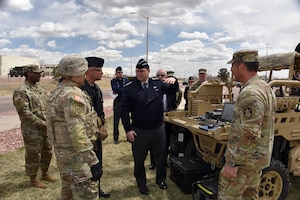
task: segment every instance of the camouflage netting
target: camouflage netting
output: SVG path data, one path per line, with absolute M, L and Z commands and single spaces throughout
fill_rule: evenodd
M 294 64 L 296 63 L 296 59 L 299 59 L 300 61 L 300 53 L 294 52 L 291 52 L 287 53 L 276 54 L 265 56 L 259 57 L 259 69 L 257 70 L 262 71 L 277 70 L 294 68 Z

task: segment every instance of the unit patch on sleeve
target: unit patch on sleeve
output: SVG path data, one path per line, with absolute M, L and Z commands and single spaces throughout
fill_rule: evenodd
M 252 112 L 251 108 L 247 107 L 249 108 L 244 108 L 243 110 L 243 114 L 246 119 L 250 119 L 252 116 Z
M 256 115 L 256 110 L 253 105 L 249 105 L 242 108 L 242 121 L 251 121 L 255 120 L 257 116 Z

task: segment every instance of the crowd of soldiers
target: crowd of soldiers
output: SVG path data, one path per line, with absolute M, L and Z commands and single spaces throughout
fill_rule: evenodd
M 13 101 L 21 121 L 21 129 L 24 140 L 25 149 L 26 173 L 30 178 L 30 186 L 44 189 L 48 186 L 37 178 L 37 173 L 40 167 L 42 173 L 41 180 L 56 182 L 55 178 L 48 173 L 48 169 L 52 156 L 52 147 L 53 145 L 62 184 L 61 199 L 96 199 L 100 197 L 110 198 L 110 194 L 100 190 L 100 179 L 103 173 L 102 166 L 102 142 L 107 136 L 105 117 L 103 110 L 103 96 L 101 90 L 94 81 L 101 80 L 104 59 L 96 57 L 81 57 L 72 55 L 63 57 L 59 63 L 56 72 L 60 78 L 56 88 L 47 95 L 45 91 L 39 84 L 40 78 L 43 71 L 36 65 L 29 65 L 24 68 L 26 81 L 13 93 Z M 274 94 L 267 84 L 257 76 L 258 60 L 258 52 L 251 50 L 237 51 L 228 63 L 233 65 L 231 69 L 237 80 L 244 84 L 234 110 L 233 126 L 229 134 L 228 147 L 226 154 L 226 163 L 220 174 L 219 199 L 240 199 L 247 196 L 257 200 L 259 178 L 262 168 L 269 164 L 272 147 L 275 99 Z M 116 67 L 116 78 L 111 81 L 113 91 L 120 96 L 115 98 L 114 103 L 115 124 L 114 129 L 114 143 L 118 144 L 119 131 L 117 127 L 121 118 L 127 139 L 132 145 L 132 151 L 134 163 L 134 175 L 140 193 L 145 195 L 149 194 L 144 163 L 149 150 L 153 151 L 152 156 L 156 166 L 156 183 L 161 190 L 167 189 L 166 178 L 166 162 L 168 141 L 166 135 L 168 128 L 163 119 L 163 112 L 169 111 L 164 104 L 165 94 L 175 97 L 179 90 L 178 79 L 172 75 L 161 78 L 159 70 L 156 78 L 149 78 L 150 68 L 147 61 L 140 59 L 136 66 L 136 77 L 130 82 L 122 77 L 122 67 Z M 206 80 L 206 69 L 199 69 L 199 80 L 185 90 L 194 90 Z M 236 181 L 243 181 L 238 188 Z M 193 77 L 188 80 L 194 82 Z

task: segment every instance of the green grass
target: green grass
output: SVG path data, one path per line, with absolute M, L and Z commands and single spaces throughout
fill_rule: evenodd
M 133 173 L 133 161 L 130 142 L 129 144 L 126 140 L 125 134 L 120 124 L 120 143 L 117 145 L 113 144 L 112 122 L 112 118 L 107 119 L 110 136 L 103 142 L 103 161 L 104 173 L 101 179 L 101 188 L 105 191 L 111 192 L 111 200 L 122 199 L 122 200 L 163 199 L 168 199 L 172 200 L 176 199 L 185 200 L 191 200 L 193 195 L 186 195 L 178 188 L 174 182 L 169 179 L 169 167 L 167 170 L 168 175 L 167 179 L 168 189 L 163 191 L 159 189 L 155 182 L 155 171 L 149 170 L 149 156 L 146 160 L 145 164 L 147 176 L 147 185 L 150 191 L 150 195 L 146 196 L 139 193 Z M 18 200 L 22 199 L 55 200 L 59 199 L 61 187 L 60 180 L 54 183 L 48 183 L 48 188 L 44 189 L 40 189 L 29 187 L 29 177 L 26 176 L 25 171 L 24 148 L 20 148 L 20 149 L 0 155 L 0 200 Z M 51 163 L 50 169 L 50 173 L 59 179 L 59 172 L 54 158 Z
M 139 200 L 148 199 L 158 200 L 162 199 L 171 200 L 192 200 L 192 194 L 184 194 L 176 184 L 169 179 L 170 168 L 167 168 L 167 178 L 168 190 L 161 191 L 155 183 L 155 171 L 149 170 L 149 156 L 146 160 L 145 164 L 147 176 L 147 185 L 150 191 L 150 195 L 146 196 L 139 194 L 133 174 L 133 161 L 131 149 L 131 145 L 126 140 L 125 134 L 120 124 L 120 143 L 117 145 L 113 144 L 112 125 L 112 118 L 107 119 L 108 124 L 109 136 L 103 143 L 103 156 L 104 174 L 101 180 L 101 188 L 105 191 L 111 192 L 111 200 Z M 29 188 L 29 179 L 25 174 L 24 148 L 20 148 L 20 149 L 0 155 L 0 200 L 25 200 L 29 199 L 46 200 L 55 200 L 59 199 L 61 187 L 60 180 L 55 183 L 49 183 L 46 189 Z M 291 177 L 291 189 L 287 200 L 300 200 L 300 193 L 298 188 L 300 188 L 300 177 Z M 55 158 L 51 161 L 50 173 L 59 179 L 59 174 L 55 159 Z

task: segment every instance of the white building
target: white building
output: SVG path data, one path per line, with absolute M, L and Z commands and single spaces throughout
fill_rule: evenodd
M 10 71 L 10 69 L 15 67 L 16 66 L 22 66 L 30 64 L 35 64 L 40 66 L 40 60 L 37 58 L 33 58 L 17 56 L 8 56 L 0 55 L 0 75 L 8 75 Z
M 57 67 L 58 64 L 45 64 L 40 67 L 44 70 L 44 75 L 47 76 L 53 76 L 53 69 Z

